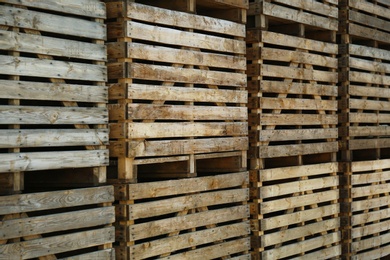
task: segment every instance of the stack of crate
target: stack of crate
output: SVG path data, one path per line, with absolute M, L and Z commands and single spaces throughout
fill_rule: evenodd
M 203 259 L 206 255 L 212 258 L 229 257 L 249 258 L 249 237 L 248 174 L 246 170 L 246 153 L 248 144 L 245 44 L 245 25 L 247 2 L 242 0 L 225 1 L 221 0 L 203 1 L 136 1 L 125 0 L 121 1 L 106 1 L 108 13 L 108 61 L 110 132 L 110 166 L 109 179 L 116 185 L 117 213 L 117 255 L 119 259 L 142 259 L 152 257 L 171 259 Z
M 104 21 L 106 14 L 105 5 L 98 0 L 44 1 L 5 0 L 0 3 L 0 177 L 0 255 L 6 258 L 48 258 L 75 256 L 81 254 L 86 257 L 105 256 L 113 256 L 112 244 L 114 236 L 113 224 L 115 215 L 114 208 L 111 204 L 114 198 L 112 186 L 92 187 L 106 183 L 106 166 L 108 162 L 108 125 L 106 74 L 106 50 L 104 43 L 106 32 Z
M 338 146 L 337 88 L 338 72 L 336 35 L 338 28 L 338 0 L 317 1 L 255 0 L 249 3 L 247 42 L 249 109 L 249 132 L 250 146 L 249 150 L 251 190 L 251 212 L 253 224 L 253 259 L 323 259 L 341 256 L 341 242 L 339 210 L 339 185 L 337 156 Z
M 341 153 L 341 164 L 343 172 L 342 192 L 343 196 L 342 210 L 344 227 L 343 234 L 344 245 L 343 250 L 345 257 L 351 257 L 355 259 L 377 259 L 390 254 L 390 237 L 388 232 L 390 225 L 389 214 L 390 190 L 389 177 L 390 161 L 390 130 L 389 103 L 390 93 L 388 89 L 390 85 L 390 1 L 340 1 L 340 32 L 341 36 L 340 55 L 340 123 Z

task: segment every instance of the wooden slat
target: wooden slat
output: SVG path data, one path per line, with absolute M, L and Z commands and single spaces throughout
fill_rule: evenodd
M 369 223 L 371 224 L 364 223 L 364 226 L 360 226 L 356 227 L 353 228 L 351 234 L 352 232 L 352 239 L 360 238 L 378 233 L 389 230 L 390 226 L 390 221 L 388 220 L 384 221 L 383 221 L 376 223 Z
M 60 253 L 105 244 L 114 242 L 114 238 L 115 234 L 114 227 L 107 227 L 90 231 L 86 231 L 51 237 L 43 238 L 3 245 L 0 245 L 0 253 L 6 258 L 12 258 L 16 257 L 20 259 L 25 259 L 38 257 Z
M 389 41 L 390 33 L 385 32 L 370 28 L 351 23 L 349 25 L 349 34 L 352 35 L 378 41 L 380 42 L 389 43 Z
M 370 185 L 372 186 L 357 187 L 353 188 L 351 192 L 351 197 L 353 198 L 357 198 L 367 196 L 371 196 L 380 194 L 385 193 L 389 193 L 390 191 L 390 182 L 389 184 L 385 183 L 387 184 Z
M 0 130 L 0 148 L 27 147 L 52 147 L 75 146 L 98 145 L 108 145 L 108 129 L 52 129 L 30 130 L 10 129 L 8 130 Z
M 354 172 L 372 171 L 375 170 L 387 169 L 390 168 L 390 159 L 381 159 L 381 160 L 361 161 L 362 162 L 355 161 L 357 162 L 352 162 L 351 166 L 351 170 Z
M 372 110 L 384 111 L 388 111 L 390 110 L 390 106 L 388 101 L 367 100 L 351 99 L 350 99 L 349 103 L 349 107 L 352 109 Z
M 128 228 L 129 236 L 129 241 L 134 241 L 151 237 L 170 233 L 193 228 L 215 224 L 246 218 L 249 217 L 249 207 L 247 204 L 242 206 L 238 206 L 227 208 L 206 211 L 198 213 L 170 218 L 158 220 L 154 221 L 153 224 L 149 223 L 135 224 Z
M 386 98 L 390 98 L 390 89 L 384 88 L 372 87 L 368 87 L 351 85 L 349 87 L 349 93 L 350 95 L 366 97 L 375 97 Z
M 381 62 L 372 61 L 353 57 L 349 57 L 349 67 L 355 69 L 363 70 L 371 72 L 382 73 L 390 73 L 390 64 L 388 64 Z
M 1 237 L 5 239 L 17 238 L 26 236 L 46 234 L 52 232 L 83 228 L 110 224 L 115 221 L 115 212 L 114 207 L 102 207 L 100 208 L 75 211 L 57 214 L 47 215 L 42 216 L 8 220 L 0 222 L 1 227 L 0 233 Z
M 332 129 L 303 129 L 281 130 L 261 130 L 259 140 L 262 142 L 277 141 L 300 140 L 323 139 L 333 138 L 334 139 L 338 137 L 338 131 L 336 128 Z
M 261 159 L 262 158 L 272 158 L 290 156 L 313 154 L 329 153 L 338 152 L 338 142 L 317 142 L 319 143 L 298 144 L 290 145 L 268 146 L 261 146 L 259 149 Z
M 70 168 L 80 168 L 87 167 L 108 166 L 108 150 L 86 150 L 86 151 L 46 152 L 4 153 L 0 154 L 0 172 L 9 172 L 28 171 L 47 170 Z
M 33 106 L 0 106 L 0 120 L 1 124 L 29 124 L 40 125 L 45 124 L 49 125 L 72 124 L 107 124 L 108 122 L 107 109 L 102 107 L 92 107 L 88 108 L 84 107 L 63 107 Z
M 249 199 L 249 193 L 248 189 L 233 189 L 235 190 L 218 191 L 184 196 L 161 200 L 157 200 L 152 202 L 139 203 L 128 205 L 129 211 L 129 220 L 159 216 L 166 214 L 183 211 L 184 210 L 215 205 L 239 202 L 243 202 Z
M 375 247 L 379 247 L 390 242 L 390 235 L 389 233 L 385 233 L 385 234 L 379 236 L 375 236 L 368 238 L 352 242 L 351 245 L 352 250 L 356 251 L 354 252 L 362 251 L 366 249 L 374 249 Z M 387 248 L 386 250 L 388 251 L 389 249 Z
M 218 189 L 223 189 L 233 187 L 242 186 L 248 183 L 248 172 L 242 172 L 238 173 L 232 173 L 228 175 L 219 175 L 207 177 L 202 177 L 190 179 L 172 180 L 166 181 L 132 184 L 128 184 L 129 196 L 128 200 L 134 200 L 148 198 L 153 198 L 167 196 L 200 192 L 205 190 L 210 191 Z
M 105 5 L 101 2 L 97 0 L 69 0 L 65 1 L 49 0 L 42 1 L 28 0 L 3 0 L 2 2 L 11 4 L 20 5 L 28 7 L 32 7 L 41 9 L 54 11 L 72 14 L 89 17 L 98 18 L 105 18 L 106 14 Z
M 225 138 L 215 138 L 183 140 L 157 141 L 148 141 L 147 143 L 138 141 L 130 141 L 128 145 L 129 145 L 129 157 L 154 156 L 176 155 L 180 154 L 199 153 L 224 152 L 228 151 L 247 150 L 248 146 L 247 141 L 249 140 L 245 137 L 230 137 Z
M 380 18 L 372 16 L 372 13 L 369 15 L 357 12 L 350 10 L 349 13 L 349 20 L 352 24 L 352 22 L 361 23 L 366 26 L 368 26 L 377 29 L 387 31 L 389 32 L 390 30 L 388 29 L 390 25 L 390 22 Z M 376 7 L 380 7 L 377 4 Z
M 360 10 L 367 12 L 373 15 L 376 15 L 384 17 L 384 18 L 388 18 L 388 9 L 380 5 L 371 3 L 367 1 L 352 1 L 348 3 L 351 8 L 359 9 Z
M 262 80 L 260 83 L 260 91 L 263 93 L 273 93 L 296 94 L 312 95 L 327 96 L 337 96 L 337 86 L 326 85 L 307 83 L 284 82 L 278 81 L 274 81 Z
M 101 65 L 97 65 L 80 63 L 70 62 L 31 58 L 7 56 L 0 55 L 0 65 L 2 69 L 1 73 L 11 75 L 25 76 L 49 78 L 94 81 L 107 81 L 107 76 L 106 67 Z
M 201 245 L 232 238 L 242 236 L 248 235 L 250 232 L 249 226 L 249 222 L 244 222 L 235 224 L 218 227 L 176 236 L 164 238 L 157 240 L 147 242 L 147 245 L 143 243 L 137 245 L 131 246 L 130 250 L 133 252 L 132 259 L 142 259 L 155 256 L 177 251 L 183 249 Z
M 65 101 L 80 102 L 96 102 L 107 103 L 108 98 L 107 91 L 108 88 L 104 86 L 100 86 L 84 85 L 47 83 L 10 80 L 0 80 L 0 96 L 3 98 L 12 99 L 35 100 Z
M 265 214 L 273 212 L 278 211 L 305 206 L 309 205 L 318 204 L 324 202 L 336 200 L 339 198 L 339 194 L 338 190 L 330 190 L 332 191 L 327 191 L 304 195 L 293 197 L 284 198 L 267 202 L 263 202 L 260 206 L 261 214 Z
M 326 16 L 336 18 L 338 18 L 338 8 L 334 6 L 330 6 L 330 5 L 314 1 L 315 0 L 310 0 L 303 2 L 299 0 L 274 0 L 271 2 L 287 5 L 301 9 L 305 11 L 308 11 L 319 14 L 322 16 Z
M 329 124 L 333 125 L 337 124 L 338 120 L 337 115 L 325 115 L 301 114 L 297 115 L 291 114 L 260 114 L 260 124 L 263 125 L 329 125 Z
M 366 212 L 359 214 L 354 214 L 351 218 L 351 222 L 353 226 L 362 225 L 366 224 L 370 222 L 379 221 L 385 219 L 387 219 L 390 213 L 390 209 L 388 208 L 376 211 Z
M 357 56 L 374 58 L 384 60 L 389 60 L 390 58 L 390 51 L 378 48 L 371 47 L 367 46 L 351 44 L 348 44 L 348 50 L 351 55 L 355 55 Z
M 18 8 L 1 5 L 0 8 L 0 24 L 2 25 L 48 32 L 66 35 L 82 37 L 94 39 L 105 40 L 106 36 L 106 30 L 105 25 L 97 22 L 87 21 L 82 19 L 50 14 Z
M 390 138 L 381 138 L 379 139 L 362 139 L 350 140 L 349 143 L 348 149 L 353 150 L 373 149 L 381 148 L 385 148 L 390 147 Z
M 181 46 L 225 52 L 230 53 L 245 54 L 245 41 L 230 39 L 215 36 L 207 35 L 199 33 L 189 32 L 167 28 L 153 26 L 135 22 L 129 21 L 126 23 L 127 27 L 127 32 L 124 36 L 129 38 L 150 41 Z
M 390 127 L 386 125 L 381 125 L 377 126 L 355 126 L 349 127 L 348 134 L 351 137 L 362 136 L 366 137 L 379 136 L 389 136 L 390 134 Z
M 352 202 L 351 207 L 351 211 L 354 212 L 364 210 L 373 209 L 371 208 L 376 208 L 384 206 L 388 206 L 390 203 L 390 198 L 389 196 L 385 196 L 385 197 L 376 198 L 357 201 Z
M 379 172 L 374 172 L 363 174 L 357 174 L 357 173 L 351 176 L 351 183 L 352 185 L 367 184 L 375 182 L 378 182 L 390 180 L 390 171 L 381 171 Z
M 337 245 L 335 246 L 331 246 L 324 249 L 322 249 L 318 251 L 306 254 L 305 255 L 293 258 L 291 259 L 298 260 L 310 260 L 314 259 L 321 260 L 332 259 L 332 258 L 336 259 L 341 257 L 342 255 L 342 250 L 341 245 Z
M 103 250 L 97 251 L 89 253 L 74 256 L 62 258 L 58 259 L 60 260 L 75 260 L 94 259 L 100 259 L 115 260 L 115 250 L 113 249 L 105 249 Z
M 52 37 L 47 37 L 39 35 L 34 35 L 9 31 L 0 31 L 0 49 L 4 50 L 8 50 L 38 54 L 63 57 L 75 58 L 91 60 L 97 60 L 102 61 L 106 60 L 106 49 L 104 45 L 100 44 L 95 44 L 84 42 L 65 39 L 61 39 Z
M 353 113 L 353 112 L 349 114 L 349 122 L 352 123 L 383 123 L 388 124 L 386 123 L 390 122 L 390 115 L 386 114 L 370 113 Z
M 322 111 L 326 110 L 331 111 L 337 111 L 337 101 L 331 100 L 313 100 L 309 99 L 287 98 L 260 98 L 260 107 L 263 109 L 271 109 L 294 110 L 318 110 Z
M 376 248 L 363 253 L 358 253 L 352 256 L 351 259 L 354 260 L 376 259 L 380 259 L 381 257 L 385 257 L 389 255 L 390 255 L 390 246 L 381 246 L 383 247 Z M 371 245 L 371 248 L 374 248 L 374 245 Z M 368 241 L 367 244 L 368 244 L 372 241 Z M 365 241 L 361 241 L 360 244 L 363 242 Z M 378 240 L 380 239 L 376 239 L 374 240 Z

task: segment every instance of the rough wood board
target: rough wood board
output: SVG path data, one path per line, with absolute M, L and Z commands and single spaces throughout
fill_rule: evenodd
M 115 249 L 106 249 L 102 250 L 90 253 L 78 255 L 73 256 L 59 259 L 60 260 L 75 260 L 94 259 L 100 259 L 115 260 Z
M 331 115 L 325 114 L 321 115 L 305 114 L 293 115 L 295 114 L 260 114 L 260 125 L 298 125 L 324 125 L 331 124 L 335 125 L 338 121 L 337 115 Z
M 309 155 L 327 153 L 333 153 L 338 151 L 338 142 L 317 142 L 319 143 L 299 144 L 288 145 L 270 146 L 259 146 L 259 154 L 260 158 L 271 158 L 291 156 L 302 155 Z

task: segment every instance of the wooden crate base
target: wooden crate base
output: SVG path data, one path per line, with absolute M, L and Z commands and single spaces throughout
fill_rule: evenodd
M 0 197 L 0 255 L 2 259 L 25 259 L 46 257 L 45 259 L 69 258 L 76 259 L 114 259 L 114 252 L 112 248 L 115 234 L 113 224 L 115 220 L 115 209 L 111 204 L 114 200 L 114 191 L 112 186 L 101 186 L 103 187 L 25 194 L 13 195 Z

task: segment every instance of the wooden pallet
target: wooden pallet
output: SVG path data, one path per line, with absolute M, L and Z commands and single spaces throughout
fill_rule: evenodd
M 246 166 L 247 134 L 247 113 L 246 108 L 247 98 L 245 68 L 245 27 L 241 24 L 217 18 L 192 14 L 196 5 L 183 12 L 123 0 L 121 4 L 107 2 L 108 17 L 113 19 L 108 24 L 108 54 L 110 61 L 108 65 L 108 77 L 111 84 L 109 97 L 113 102 L 109 105 L 111 125 L 110 137 L 111 141 L 110 154 L 119 171 L 115 178 L 133 182 L 140 178 L 171 178 L 196 176 L 197 172 L 227 172 L 245 170 Z
M 249 199 L 248 180 L 248 172 L 244 172 L 204 177 L 189 178 L 178 180 L 161 181 L 132 184 L 116 184 L 116 199 L 119 203 L 116 207 L 117 224 L 116 239 L 119 244 L 116 248 L 117 259 L 214 259 L 250 259 L 250 240 L 249 205 L 245 202 Z
M 115 220 L 115 209 L 111 204 L 114 200 L 114 190 L 112 186 L 103 186 L 101 187 L 47 192 L 0 196 L 0 259 L 115 259 L 114 249 L 112 247 L 115 235 L 114 228 L 112 224 Z
M 7 0 L 0 3 L 0 83 L 0 185 L 6 189 L 1 189 L 0 193 L 10 193 L 23 190 L 24 172 L 35 171 L 33 178 L 26 172 L 26 186 L 31 185 L 38 179 L 42 180 L 51 179 L 56 175 L 65 176 L 66 172 L 53 170 L 69 168 L 83 168 L 83 172 L 88 171 L 93 181 L 87 183 L 88 185 L 106 182 L 105 167 L 108 163 L 108 151 L 105 146 L 108 142 L 108 111 L 106 107 L 108 88 L 104 85 L 107 79 L 105 62 L 106 58 L 106 50 L 104 43 L 106 32 L 103 22 L 106 13 L 104 4 L 97 0 L 78 0 L 65 3 L 58 1 L 21 1 Z M 74 170 L 63 179 L 75 183 Z M 37 171 L 49 171 L 41 173 Z

